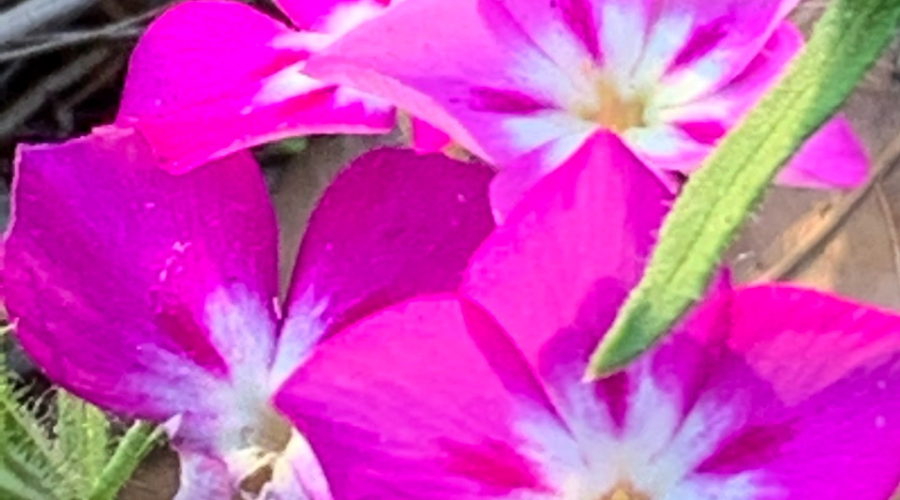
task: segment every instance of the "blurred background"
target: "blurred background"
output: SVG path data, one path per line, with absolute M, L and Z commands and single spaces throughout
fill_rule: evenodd
M 750 281 L 762 278 L 791 280 L 829 290 L 900 311 L 900 173 L 892 171 L 900 153 L 900 41 L 895 43 L 858 87 L 845 109 L 882 175 L 874 176 L 869 184 L 855 192 L 822 192 L 775 187 L 728 255 L 737 280 Z M 175 1 L 153 0 L 0 0 L 0 227 L 5 227 L 9 217 L 9 189 L 15 145 L 24 142 L 57 142 L 89 132 L 92 127 L 113 121 L 131 47 L 152 19 Z M 325 185 L 345 162 L 374 145 L 395 140 L 391 136 L 384 138 L 358 137 L 314 137 L 294 139 L 258 148 L 256 154 L 265 171 L 281 222 L 282 276 L 288 275 L 309 211 Z M 157 450 L 120 497 L 138 500 L 171 499 L 177 484 L 177 461 L 165 450 Z M 807 32 L 828 1 L 812 0 L 804 2 L 794 15 L 795 21 Z M 7 345 L 14 367 L 40 384 L 40 380 L 23 356 Z M 279 17 L 279 13 L 268 0 L 244 1 Z

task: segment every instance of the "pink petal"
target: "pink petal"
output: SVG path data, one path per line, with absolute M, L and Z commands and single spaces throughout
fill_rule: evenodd
M 441 129 L 464 148 L 492 162 L 504 163 L 524 153 L 584 127 L 560 108 L 566 96 L 572 93 L 576 83 L 536 46 L 528 43 L 514 50 L 503 44 L 485 24 L 477 0 L 417 0 L 413 2 L 402 2 L 390 9 L 375 22 L 360 26 L 310 60 L 307 70 L 311 76 L 346 85 L 383 97 L 401 108 Z M 421 36 L 421 23 L 440 18 L 441 23 L 429 23 L 428 37 Z
M 504 333 L 477 307 L 449 298 L 436 297 L 399 304 L 361 322 L 320 344 L 313 356 L 282 388 L 275 402 L 309 440 L 320 459 L 335 498 L 388 498 L 461 500 L 516 497 L 545 492 L 547 471 L 536 467 L 540 461 L 576 460 L 574 451 L 561 444 L 569 456 L 554 455 L 555 451 L 525 440 L 516 425 L 545 428 L 547 442 L 567 438 L 526 365 Z
M 627 140 L 647 163 L 658 169 L 675 171 L 687 174 L 696 171 L 718 143 L 746 114 L 781 77 L 788 63 L 801 50 L 803 43 L 802 34 L 790 22 L 784 22 L 773 34 L 765 46 L 741 73 L 718 91 L 690 102 L 662 109 L 660 118 L 666 125 L 628 131 L 625 135 Z
M 433 126 L 426 121 L 415 118 L 411 118 L 411 124 L 412 146 L 417 152 L 426 153 L 434 153 L 441 152 L 453 143 L 449 136 L 439 129 Z
M 798 498 L 880 500 L 891 496 L 900 480 L 900 461 L 895 452 L 900 442 L 900 402 L 893 391 L 900 382 L 900 317 L 810 291 L 780 286 L 766 286 L 740 290 L 727 300 L 711 303 L 697 315 L 721 315 L 717 329 L 689 322 L 683 330 L 712 349 L 694 366 L 703 367 L 697 378 L 698 386 L 685 388 L 684 395 L 693 399 L 694 410 L 732 405 L 735 425 L 715 451 L 696 467 L 688 480 L 700 482 L 737 474 L 755 475 L 758 488 L 778 490 L 778 498 Z M 685 362 L 675 355 L 664 359 L 658 354 L 656 362 L 660 375 Z M 716 348 L 725 339 L 728 349 Z
M 781 79 L 790 61 L 800 52 L 804 43 L 802 33 L 791 23 L 787 21 L 781 24 L 754 58 L 741 72 L 723 87 L 712 93 L 695 100 L 664 110 L 662 118 L 669 121 L 685 123 L 698 122 L 721 122 L 724 131 L 738 123 L 768 90 Z
M 564 71 L 573 71 L 587 61 L 601 57 L 598 35 L 598 27 L 590 0 L 562 0 L 551 2 L 536 0 L 482 0 L 479 7 L 489 26 L 497 36 L 514 49 L 537 49 Z
M 721 499 L 726 498 L 855 498 L 875 500 L 890 497 L 900 479 L 900 460 L 893 451 L 900 440 L 900 404 L 889 389 L 900 381 L 900 318 L 813 292 L 783 287 L 761 287 L 737 291 L 720 290 L 661 344 L 622 373 L 587 386 L 579 380 L 586 354 L 603 332 L 591 326 L 592 316 L 606 313 L 608 307 L 587 305 L 581 318 L 561 330 L 541 348 L 540 377 L 557 396 L 553 400 L 586 453 L 586 471 L 570 480 L 576 484 L 588 478 L 608 482 L 596 491 L 599 496 L 618 482 L 626 481 L 651 498 Z M 622 464 L 610 472 L 609 463 Z
M 703 159 L 726 133 L 740 121 L 759 100 L 780 79 L 787 65 L 803 46 L 803 40 L 799 30 L 788 22 L 784 22 L 775 32 L 761 52 L 738 76 L 717 92 L 693 102 L 670 108 L 663 113 L 662 118 L 674 122 L 677 128 L 669 128 L 665 139 L 658 129 L 654 134 L 649 130 L 642 135 L 633 132 L 628 140 L 648 163 L 660 168 L 689 173 L 699 168 Z M 845 118 L 839 115 L 809 139 L 780 174 L 777 181 L 784 185 L 813 188 L 851 188 L 864 181 L 869 167 L 868 155 Z
M 440 155 L 420 155 L 408 150 L 380 150 L 363 156 L 346 169 L 328 189 L 312 216 L 301 246 L 288 300 L 288 319 L 282 335 L 276 373 L 291 372 L 310 344 L 328 331 L 334 331 L 382 307 L 417 294 L 455 290 L 472 253 L 493 228 L 488 198 L 488 184 L 494 172 L 484 165 L 459 162 Z
M 766 46 L 775 32 L 783 26 L 784 16 L 798 4 L 799 0 L 758 0 L 751 2 L 740 0 L 724 0 L 713 4 L 700 0 L 692 0 L 685 2 L 662 4 L 657 23 L 661 44 L 672 31 L 677 31 L 682 26 L 688 28 L 677 53 L 665 52 L 671 59 L 644 58 L 641 64 L 657 66 L 666 73 L 663 79 L 662 100 L 669 106 L 687 102 L 712 93 L 727 84 L 744 71 Z M 650 39 L 646 45 L 653 48 L 655 40 Z M 614 3 L 624 0 L 609 0 Z
M 133 131 L 103 127 L 90 136 L 59 145 L 26 146 L 19 149 L 14 192 L 14 219 L 6 241 L 3 275 L 6 305 L 24 348 L 52 380 L 88 400 L 113 411 L 160 420 L 183 414 L 182 426 L 186 438 L 207 439 L 225 406 L 232 405 L 230 384 L 256 377 L 268 366 L 273 344 L 275 315 L 273 304 L 277 291 L 275 220 L 259 168 L 248 154 L 235 155 L 180 177 L 165 172 L 153 161 L 148 147 Z
M 672 196 L 667 188 L 612 135 L 599 133 L 563 166 L 545 177 L 528 192 L 503 225 L 488 238 L 473 258 L 463 290 L 486 308 L 515 340 L 529 361 L 536 364 L 542 347 L 556 332 L 578 320 L 589 303 L 592 317 L 582 319 L 601 332 L 607 327 L 619 303 L 641 275 L 644 262 Z
M 778 176 L 778 182 L 785 185 L 800 187 L 827 189 L 840 188 L 847 189 L 856 187 L 866 180 L 870 165 L 868 154 L 858 137 L 854 133 L 848 120 L 843 115 L 839 115 L 827 123 L 800 148 Z
M 336 34 L 345 33 L 362 22 L 374 17 L 390 4 L 392 0 L 275 0 L 276 4 L 284 11 L 295 25 L 302 30 L 310 30 L 323 33 Z
M 538 380 L 514 343 L 476 306 L 446 298 L 421 299 L 394 307 L 356 325 L 323 343 L 307 365 L 297 372 L 278 395 L 278 405 L 308 435 L 322 462 L 336 498 L 556 498 L 578 492 L 578 498 L 603 498 L 624 482 L 652 498 L 718 499 L 727 498 L 802 498 L 879 500 L 890 497 L 900 479 L 900 460 L 894 451 L 900 442 L 900 403 L 890 389 L 900 382 L 900 318 L 813 292 L 783 287 L 758 287 L 733 293 L 723 288 L 658 347 L 621 374 L 589 386 L 580 382 L 586 340 L 603 335 L 592 316 L 612 314 L 604 301 L 587 302 L 581 316 L 542 346 Z M 554 389 L 555 407 L 565 419 L 563 425 L 538 384 Z M 609 290 L 601 286 L 595 292 L 599 298 Z
M 180 453 L 180 475 L 179 488 L 174 500 L 216 500 L 233 497 L 237 492 L 231 483 L 231 479 L 226 464 L 219 459 L 196 453 Z
M 133 53 L 118 119 L 118 123 L 133 125 L 143 133 L 166 168 L 175 171 L 188 170 L 208 160 L 258 144 L 290 136 L 319 133 L 383 133 L 393 126 L 393 109 L 385 103 L 357 93 L 345 93 L 302 74 L 303 62 L 317 45 L 282 24 L 243 4 L 221 0 L 200 0 L 177 5 L 152 24 Z

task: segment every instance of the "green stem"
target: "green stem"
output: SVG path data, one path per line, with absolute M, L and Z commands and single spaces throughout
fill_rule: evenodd
M 611 328 L 593 354 L 588 369 L 588 378 L 611 373 L 621 368 L 657 341 L 704 292 L 724 253 L 780 168 L 809 136 L 836 111 L 894 35 L 900 19 L 900 0 L 833 0 L 814 32 L 803 54 L 794 61 L 785 77 L 749 115 L 740 127 L 726 138 L 704 165 L 687 183 L 662 228 L 660 238 L 644 277 L 628 298 Z
M 129 429 L 121 440 L 110 460 L 104 468 L 100 476 L 97 480 L 89 496 L 89 500 L 113 500 L 123 485 L 127 482 L 143 459 L 158 441 L 162 434 L 163 430 L 150 423 L 142 421 L 136 421 Z

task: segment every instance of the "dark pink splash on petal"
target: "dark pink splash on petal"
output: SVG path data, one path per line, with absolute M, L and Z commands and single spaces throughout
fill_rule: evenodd
M 723 122 L 712 120 L 706 121 L 693 121 L 676 123 L 675 125 L 683 131 L 694 140 L 705 145 L 713 145 L 728 132 Z
M 731 30 L 734 29 L 735 21 L 733 14 L 729 13 L 710 21 L 706 24 L 694 30 L 691 37 L 686 43 L 673 61 L 669 71 L 677 69 L 691 64 L 704 57 L 717 48 L 721 41 L 726 38 Z
M 516 90 L 507 90 L 484 87 L 473 87 L 470 91 L 470 107 L 474 110 L 500 113 L 517 114 L 527 114 L 547 109 L 554 108 L 552 104 L 544 102 L 538 99 Z
M 474 480 L 484 485 L 488 491 L 511 491 L 523 489 L 539 491 L 546 489 L 534 468 L 533 464 L 524 458 L 507 443 L 499 440 L 488 438 L 483 442 L 476 445 L 456 442 L 451 439 L 441 440 L 441 446 L 446 454 L 445 465 L 447 472 Z

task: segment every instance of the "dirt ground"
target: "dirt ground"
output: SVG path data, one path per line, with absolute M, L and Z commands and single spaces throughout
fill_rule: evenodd
M 856 209 L 845 210 L 850 193 L 773 188 L 759 211 L 734 245 L 728 258 L 738 281 L 753 281 L 762 276 L 781 278 L 833 291 L 893 309 L 900 309 L 900 172 L 890 172 L 875 183 Z M 0 183 L 0 226 L 8 219 L 8 190 L 13 146 L 18 142 L 53 141 L 76 135 L 113 118 L 126 58 L 134 38 L 146 23 L 143 19 L 129 27 L 134 29 L 117 37 L 103 37 L 32 57 L 3 59 L 7 49 L 33 45 L 52 34 L 78 29 L 93 29 L 132 18 L 165 2 L 151 0 L 100 0 L 84 2 L 90 6 L 56 20 L 19 39 L 0 45 L 0 171 L 7 183 Z M 372 146 L 377 140 L 357 137 L 312 138 L 307 148 L 293 157 L 261 150 L 281 224 L 282 275 L 287 277 L 308 215 L 316 197 L 338 169 L 358 153 Z M 895 43 L 848 101 L 845 110 L 874 160 L 894 141 L 900 139 L 900 43 Z M 177 484 L 177 459 L 164 449 L 154 453 L 120 497 L 129 500 L 158 500 L 172 498 Z M 826 2 L 806 1 L 794 16 L 798 23 L 807 28 Z M 802 252 L 837 215 L 846 213 L 846 218 L 821 246 Z M 800 262 L 792 273 L 779 270 L 788 259 Z M 21 1 L 0 0 L 0 14 Z

